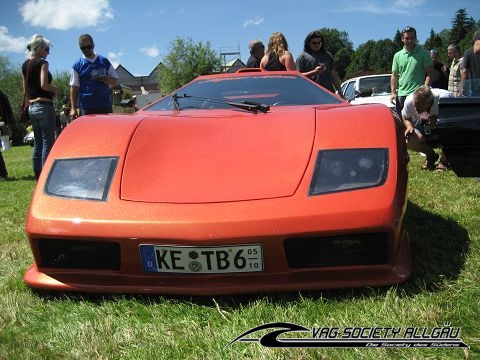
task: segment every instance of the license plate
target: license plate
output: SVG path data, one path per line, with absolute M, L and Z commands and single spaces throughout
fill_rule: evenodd
M 263 271 L 263 261 L 262 246 L 258 244 L 253 245 L 244 245 L 213 247 L 164 246 L 162 245 L 140 245 L 140 253 L 144 272 L 186 273 L 228 273 L 251 272 L 258 272 Z

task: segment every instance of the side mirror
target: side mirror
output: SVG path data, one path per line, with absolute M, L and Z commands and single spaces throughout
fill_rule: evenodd
M 135 107 L 135 99 L 125 99 L 120 101 L 120 106 L 123 107 Z

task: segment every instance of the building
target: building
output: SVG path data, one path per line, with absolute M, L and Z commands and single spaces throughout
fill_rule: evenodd
M 243 61 L 238 58 L 237 58 L 227 62 L 224 66 L 224 72 L 229 73 L 234 73 L 238 70 L 242 68 L 245 68 L 246 66 L 243 62 Z
M 157 65 L 149 75 L 145 76 L 135 76 L 130 73 L 127 69 L 120 64 L 117 66 L 116 70 L 119 76 L 118 83 L 122 85 L 131 89 L 134 94 L 142 94 L 142 92 L 146 91 L 150 93 L 161 93 L 158 84 L 158 76 Z

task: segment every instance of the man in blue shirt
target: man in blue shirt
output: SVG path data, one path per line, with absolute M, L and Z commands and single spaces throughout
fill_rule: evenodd
M 77 109 L 80 108 L 80 115 L 93 114 L 103 114 L 113 112 L 110 86 L 115 85 L 118 79 L 118 75 L 108 59 L 94 52 L 94 42 L 92 37 L 88 34 L 84 34 L 79 37 L 79 46 L 84 56 L 77 60 L 73 65 L 70 82 L 70 93 L 71 109 L 70 113 L 72 120 L 78 116 Z

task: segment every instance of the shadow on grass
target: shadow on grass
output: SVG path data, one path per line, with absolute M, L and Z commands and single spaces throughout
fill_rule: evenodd
M 28 180 L 26 181 L 32 180 L 36 180 L 35 176 L 33 173 L 32 175 L 16 176 L 10 177 L 12 176 L 8 176 L 4 181 L 10 182 L 19 181 Z
M 451 219 L 446 219 L 421 208 L 409 201 L 405 220 L 405 224 L 410 237 L 410 242 L 412 261 L 412 273 L 410 279 L 403 285 L 372 288 L 351 288 L 331 290 L 245 294 L 225 296 L 184 296 L 162 295 L 126 295 L 71 293 L 56 293 L 40 291 L 34 291 L 45 298 L 54 300 L 65 299 L 96 302 L 109 301 L 117 299 L 134 299 L 141 302 L 150 303 L 167 301 L 174 302 L 191 302 L 201 305 L 212 305 L 212 297 L 221 308 L 235 308 L 259 301 L 265 301 L 275 303 L 285 303 L 294 302 L 304 298 L 313 299 L 346 300 L 355 298 L 376 297 L 386 294 L 389 290 L 394 289 L 399 296 L 410 296 L 427 291 L 440 291 L 446 282 L 457 279 L 463 268 L 470 241 L 467 230 Z
M 467 230 L 452 219 L 447 219 L 431 213 L 409 201 L 405 222 L 406 227 L 409 233 L 412 259 L 412 273 L 408 282 L 401 287 L 407 294 L 414 294 L 420 291 L 435 291 L 441 289 L 445 281 L 456 280 L 464 266 L 466 256 L 470 246 L 470 239 Z

